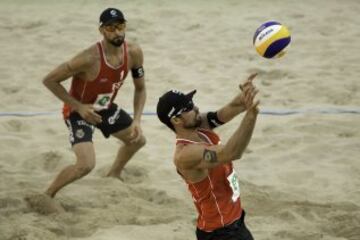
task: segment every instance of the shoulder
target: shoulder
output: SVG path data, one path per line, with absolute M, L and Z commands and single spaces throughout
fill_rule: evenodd
M 97 45 L 98 44 L 94 44 L 92 45 L 83 51 L 83 54 L 85 59 L 88 63 L 92 63 L 100 59 L 100 54 L 99 49 Z
M 202 155 L 205 148 L 205 145 L 201 144 L 178 144 L 176 147 L 174 158 L 174 162 L 177 168 L 182 169 L 194 169 L 200 163 L 202 159 Z
M 135 66 L 141 66 L 143 63 L 143 53 L 142 49 L 138 43 L 131 42 L 127 42 L 128 52 L 130 56 L 133 61 Z
M 130 41 L 131 42 L 127 41 L 126 44 L 127 42 L 128 52 L 131 54 L 136 54 L 134 55 L 141 53 L 142 53 L 142 51 L 141 47 L 138 43 Z
M 176 167 L 181 169 L 182 167 L 182 163 L 184 160 L 184 152 L 185 154 L 188 150 L 188 146 L 190 145 L 186 144 L 178 143 L 177 145 L 176 143 L 175 155 L 174 153 L 174 158 L 173 160 Z
M 90 66 L 96 62 L 100 57 L 98 48 L 96 44 L 94 44 L 89 47 L 81 51 L 76 55 L 69 61 L 70 65 L 81 66 Z

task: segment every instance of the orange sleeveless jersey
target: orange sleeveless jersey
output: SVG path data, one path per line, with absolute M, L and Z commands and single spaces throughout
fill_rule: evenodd
M 208 169 L 208 176 L 199 182 L 195 183 L 191 183 L 182 176 L 186 182 L 189 190 L 191 194 L 199 215 L 197 221 L 197 227 L 204 231 L 210 232 L 216 229 L 221 228 L 232 223 L 241 217 L 242 211 L 240 197 L 240 190 L 236 174 L 234 171 L 232 162 L 220 165 L 214 168 Z M 176 144 L 182 144 L 186 145 L 191 144 L 197 144 L 216 145 L 220 143 L 220 139 L 217 134 L 210 130 L 204 129 L 198 129 L 198 133 L 205 137 L 210 143 L 196 142 L 185 139 L 177 139 Z
M 72 80 L 71 85 L 69 92 L 70 95 L 82 103 L 87 104 L 94 104 L 95 109 L 98 110 L 106 109 L 111 105 L 115 98 L 119 89 L 122 85 L 127 75 L 128 71 L 128 62 L 127 45 L 124 40 L 123 49 L 123 64 L 116 68 L 113 67 L 107 62 L 101 42 L 98 42 L 97 45 L 101 60 L 100 68 L 99 72 L 97 76 L 94 80 L 90 81 L 85 81 L 75 76 Z M 72 110 L 70 106 L 64 103 L 63 112 L 64 119 L 68 118 Z

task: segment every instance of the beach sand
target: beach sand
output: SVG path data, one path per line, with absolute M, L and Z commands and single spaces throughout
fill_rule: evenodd
M 47 112 L 52 114 L 25 117 L 0 116 L 0 240 L 33 240 L 66 239 L 89 240 L 141 240 L 145 239 L 168 240 L 186 240 L 195 239 L 196 212 L 190 195 L 172 163 L 175 139 L 173 133 L 160 123 L 154 114 L 158 96 L 172 88 L 184 91 L 199 90 L 194 99 L 201 111 L 215 110 L 231 100 L 238 91 L 238 86 L 250 73 L 260 72 L 255 82 L 260 90 L 261 111 L 301 110 L 297 114 L 287 115 L 260 114 L 251 142 L 242 159 L 234 163 L 240 179 L 242 204 L 247 212 L 246 222 L 256 239 L 360 240 L 360 114 L 321 113 L 327 109 L 352 109 L 360 107 L 360 49 L 357 42 L 360 37 L 360 2 L 355 0 L 281 1 L 212 0 L 174 1 L 157 0 L 107 1 L 1 0 L 0 5 L 0 91 L 1 97 L 0 112 L 22 113 Z M 97 30 L 98 16 L 102 10 L 111 6 L 123 10 L 128 21 L 127 38 L 140 44 L 144 52 L 147 90 L 148 95 L 142 125 L 148 143 L 130 162 L 124 171 L 124 182 L 104 177 L 114 159 L 119 143 L 113 138 L 105 140 L 99 131 L 95 132 L 94 142 L 97 156 L 97 166 L 89 175 L 61 190 L 55 199 L 64 209 L 64 213 L 52 214 L 41 208 L 36 211 L 24 200 L 43 191 L 63 167 L 74 162 L 74 155 L 68 142 L 68 132 L 60 113 L 62 104 L 42 84 L 41 80 L 50 70 L 101 38 Z M 292 33 L 292 42 L 286 55 L 282 59 L 268 60 L 257 55 L 252 44 L 252 36 L 258 25 L 269 20 L 276 20 L 286 25 Z M 133 85 L 129 76 L 115 101 L 126 110 L 132 112 Z M 241 115 L 216 131 L 225 143 L 242 119 Z

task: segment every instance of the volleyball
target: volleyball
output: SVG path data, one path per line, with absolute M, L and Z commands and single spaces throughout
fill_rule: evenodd
M 262 56 L 266 58 L 275 58 L 283 56 L 285 53 L 285 49 L 289 44 L 291 40 L 290 32 L 285 26 L 278 22 L 270 21 L 263 24 L 257 28 L 253 37 L 253 43 L 257 52 Z

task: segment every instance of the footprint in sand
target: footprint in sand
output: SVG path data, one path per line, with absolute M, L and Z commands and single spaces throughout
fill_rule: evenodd
M 122 180 L 126 183 L 134 184 L 144 182 L 147 177 L 147 172 L 144 168 L 140 167 L 130 166 L 132 167 L 126 167 L 123 171 L 121 176 Z
M 117 177 L 118 179 L 127 184 L 136 184 L 144 182 L 147 178 L 148 177 L 146 168 L 135 166 L 126 166 L 123 170 L 120 177 Z M 101 177 L 106 177 L 108 172 L 110 168 L 110 166 L 103 166 L 96 171 L 98 175 L 103 176 Z
M 24 124 L 21 120 L 13 119 L 8 121 L 7 121 L 5 125 L 5 127 L 8 131 L 13 132 L 21 132 L 28 129 L 28 125 Z
M 13 207 L 15 208 L 21 205 L 21 201 L 20 200 L 15 198 L 6 197 L 4 198 L 0 198 L 0 209 L 4 208 L 8 208 Z
M 63 207 L 53 199 L 50 197 L 44 194 L 28 194 L 24 199 L 27 203 L 30 208 L 39 213 L 44 215 L 48 215 L 54 213 L 64 213 L 65 211 Z
M 35 160 L 34 159 L 33 161 L 34 157 L 30 155 L 31 161 L 24 161 L 23 163 L 23 167 L 30 170 L 38 169 L 39 170 L 43 170 L 49 172 L 55 172 L 61 163 L 62 158 L 63 160 L 63 155 L 61 152 L 52 150 L 50 151 L 43 152 L 41 153 L 36 155 Z
M 59 163 L 62 159 L 62 154 L 57 151 L 48 151 L 41 154 L 40 158 L 43 163 L 43 169 L 50 172 L 54 171 L 57 167 Z

